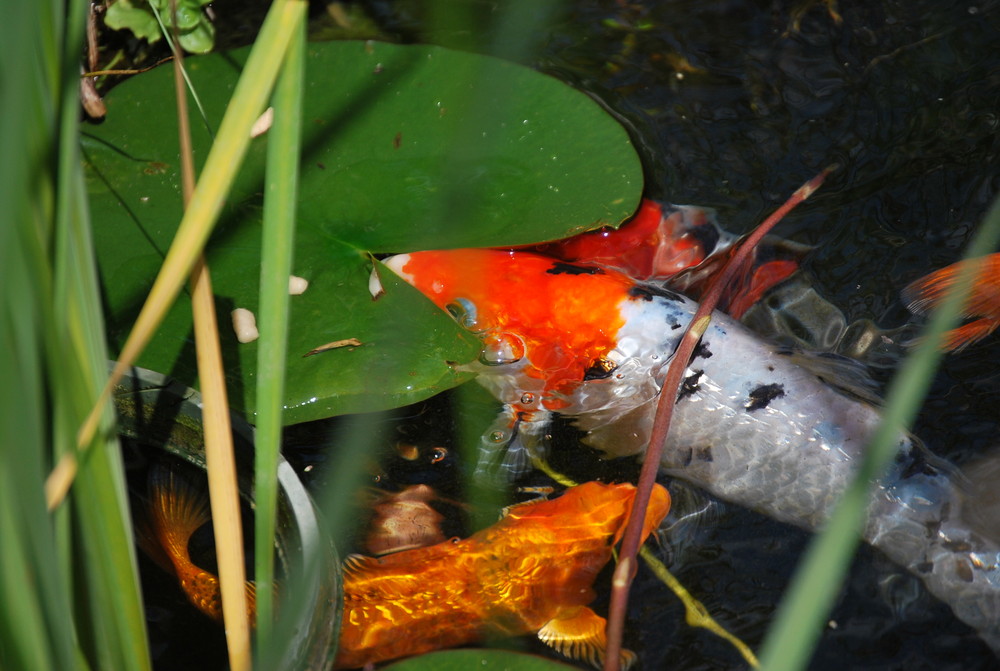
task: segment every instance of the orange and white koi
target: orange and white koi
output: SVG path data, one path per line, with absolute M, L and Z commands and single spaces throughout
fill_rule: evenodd
M 590 482 L 569 489 L 556 499 L 529 502 L 511 507 L 500 521 L 464 540 L 457 539 L 374 558 L 353 555 L 344 562 L 344 611 L 335 668 L 356 668 L 396 658 L 479 641 L 491 636 L 512 636 L 532 633 L 561 654 L 598 665 L 604 661 L 606 620 L 587 607 L 595 596 L 591 586 L 623 533 L 636 494 L 634 485 Z M 208 520 L 205 494 L 169 476 L 151 482 L 150 514 L 165 552 L 170 557 L 185 593 L 197 608 L 217 620 L 221 619 L 218 577 L 192 564 L 186 545 L 192 533 Z M 670 496 L 662 486 L 656 485 L 646 512 L 643 540 L 657 528 L 669 510 Z M 634 654 L 625 650 L 621 659 L 625 668 L 635 659 Z
M 681 336 L 698 307 L 691 299 L 657 285 L 638 283 L 611 268 L 569 263 L 527 252 L 483 250 L 421 251 L 389 257 L 384 263 L 483 339 L 481 358 L 463 366 L 504 405 L 503 413 L 482 439 L 482 471 L 520 472 L 530 457 L 544 452 L 551 418 L 558 412 L 583 432 L 582 442 L 614 455 L 640 453 L 648 442 L 661 382 Z M 855 475 L 861 454 L 882 419 L 876 407 L 833 387 L 788 350 L 773 347 L 729 317 L 716 311 L 686 372 L 661 460 L 661 471 L 682 478 L 723 498 L 808 529 L 820 528 Z M 1000 540 L 975 535 L 962 518 L 966 500 L 955 478 L 933 466 L 907 434 L 897 434 L 898 457 L 890 471 L 876 484 L 869 508 L 865 539 L 923 579 L 932 593 L 955 606 L 956 612 L 1000 651 Z
M 605 228 L 583 233 L 566 239 L 534 246 L 527 250 L 565 261 L 615 269 L 637 281 L 662 281 L 696 299 L 706 290 L 710 281 L 723 267 L 737 247 L 738 238 L 719 226 L 714 209 L 688 205 L 676 205 L 643 199 L 635 215 L 616 229 Z M 720 298 L 719 309 L 738 320 L 769 291 L 795 274 L 808 247 L 768 236 L 753 251 L 752 257 Z
M 923 314 L 939 304 L 955 282 L 961 269 L 974 265 L 973 286 L 963 312 L 964 316 L 973 320 L 948 332 L 945 337 L 943 348 L 950 351 L 958 351 L 988 336 L 1000 326 L 1000 253 L 995 253 L 982 258 L 961 261 L 931 273 L 904 288 L 902 295 L 910 310 L 918 314 Z

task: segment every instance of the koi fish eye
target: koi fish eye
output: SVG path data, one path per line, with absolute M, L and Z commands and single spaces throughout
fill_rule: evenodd
M 474 303 L 468 299 L 464 298 L 457 298 L 446 305 L 446 309 L 457 322 L 463 327 L 471 331 L 476 332 L 479 325 L 477 318 L 477 309 Z
M 525 343 L 518 335 L 507 332 L 501 332 L 486 336 L 483 340 L 483 347 L 479 356 L 479 361 L 483 364 L 489 366 L 497 366 L 514 363 L 522 359 L 525 354 Z
M 442 462 L 446 458 L 448 454 L 448 450 L 443 447 L 436 447 L 431 451 L 430 458 L 430 462 L 433 464 Z

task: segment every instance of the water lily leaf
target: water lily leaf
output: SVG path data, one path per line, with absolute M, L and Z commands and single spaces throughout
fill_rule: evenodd
M 478 342 L 409 288 L 384 272 L 387 295 L 374 303 L 368 291 L 369 252 L 383 253 L 432 248 L 517 245 L 554 239 L 605 224 L 618 224 L 634 210 L 642 188 L 639 161 L 622 127 L 591 99 L 548 76 L 492 58 L 427 46 L 404 46 L 359 42 L 335 42 L 310 45 L 305 96 L 302 171 L 293 273 L 311 281 L 307 293 L 292 298 L 286 405 L 288 423 L 361 410 L 378 410 L 419 400 L 468 379 L 447 365 L 476 357 Z M 113 349 L 122 345 L 180 220 L 181 206 L 171 69 L 161 67 L 123 83 L 106 98 L 108 120 L 84 134 L 84 148 L 97 251 Z M 265 134 L 255 140 L 207 251 L 222 322 L 234 307 L 257 308 Z M 241 51 L 188 59 L 189 74 L 205 107 L 208 123 L 192 123 L 196 161 L 204 160 L 211 142 L 211 128 L 221 117 L 247 52 Z M 183 294 L 138 364 L 195 384 L 189 302 Z M 233 404 L 252 415 L 256 346 L 238 344 L 229 328 L 223 328 L 223 349 Z M 327 343 L 354 338 L 363 344 L 306 357 L 302 354 Z
M 482 669 L 486 671 L 503 671 L 509 669 L 517 669 L 521 671 L 565 671 L 579 668 L 538 656 L 504 650 L 480 649 L 458 649 L 430 653 L 407 659 L 385 667 L 385 671 L 464 671 L 470 669 Z

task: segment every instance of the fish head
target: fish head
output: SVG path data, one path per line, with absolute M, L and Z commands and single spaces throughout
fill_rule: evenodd
M 406 253 L 386 258 L 384 264 L 443 309 L 447 310 L 462 326 L 478 335 L 484 344 L 478 360 L 469 368 L 481 376 L 498 380 L 490 390 L 517 411 L 560 410 L 572 404 L 573 395 L 585 380 L 607 374 L 613 367 L 606 357 L 616 347 L 618 332 L 625 320 L 623 306 L 630 300 L 629 291 L 633 284 L 628 277 L 611 269 L 573 264 L 529 252 L 480 249 L 462 249 Z

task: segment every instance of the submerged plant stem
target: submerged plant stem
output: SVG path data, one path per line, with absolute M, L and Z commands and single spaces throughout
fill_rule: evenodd
M 640 554 L 647 565 L 653 572 L 682 602 L 685 608 L 685 621 L 689 626 L 704 628 L 733 645 L 752 668 L 759 668 L 758 659 L 748 645 L 724 628 L 716 621 L 711 616 L 703 604 L 692 596 L 680 582 L 652 552 L 645 545 L 640 548 Z

